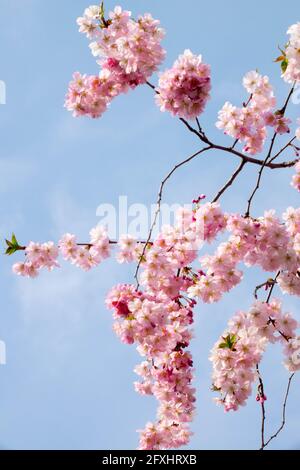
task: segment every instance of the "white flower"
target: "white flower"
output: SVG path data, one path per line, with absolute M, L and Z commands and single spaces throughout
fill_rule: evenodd
M 247 92 L 252 93 L 256 90 L 257 86 L 259 80 L 261 80 L 261 76 L 255 71 L 250 71 L 244 76 L 243 80 L 243 84 L 247 91 Z
M 294 365 L 299 365 L 300 363 L 300 349 L 296 350 L 291 356 L 291 359 Z
M 84 14 L 85 17 L 92 19 L 96 19 L 99 17 L 100 13 L 100 6 L 94 5 L 93 5 L 85 9 Z

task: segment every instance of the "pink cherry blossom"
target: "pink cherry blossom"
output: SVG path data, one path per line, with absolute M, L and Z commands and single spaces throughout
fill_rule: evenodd
M 300 191 L 300 160 L 297 164 L 296 162 L 295 168 L 294 166 L 296 172 L 294 176 L 293 174 L 291 185 L 296 189 L 299 191 Z
M 158 105 L 162 111 L 169 111 L 175 116 L 188 119 L 193 119 L 202 113 L 210 96 L 209 94 L 211 89 L 210 67 L 202 62 L 202 56 L 196 56 L 189 50 L 185 50 L 183 55 L 179 56 L 172 68 L 166 71 L 160 76 L 157 91 L 156 100 Z
M 86 34 L 88 38 L 94 41 L 89 45 L 93 55 L 98 58 L 98 63 L 101 68 L 99 75 L 82 75 L 78 72 L 74 74 L 73 79 L 70 83 L 65 102 L 65 106 L 75 117 L 85 115 L 96 119 L 103 114 L 114 97 L 146 82 L 149 77 L 155 72 L 165 56 L 165 52 L 160 43 L 164 36 L 164 31 L 160 28 L 158 20 L 154 20 L 150 14 L 146 14 L 133 21 L 131 17 L 131 12 L 122 10 L 119 6 L 115 7 L 114 11 L 109 13 L 109 19 L 105 20 L 101 15 L 100 6 L 91 6 L 85 10 L 83 17 L 78 18 L 79 31 Z
M 210 359 L 213 364 L 213 390 L 221 395 L 215 400 L 224 407 L 225 411 L 237 410 L 240 406 L 244 406 L 252 391 L 253 382 L 257 379 L 256 366 L 261 360 L 268 343 L 281 342 L 284 346 L 284 351 L 287 356 L 286 365 L 291 370 L 298 370 L 300 362 L 296 363 L 297 347 L 300 348 L 300 343 L 294 346 L 294 340 L 298 323 L 290 314 L 282 312 L 280 300 L 273 300 L 269 303 L 256 301 L 248 312 L 239 312 L 229 321 L 228 326 L 213 348 Z M 267 399 L 265 394 L 258 394 L 257 400 L 262 403 Z
M 224 133 L 244 143 L 244 151 L 255 154 L 261 151 L 267 135 L 266 126 L 271 125 L 275 128 L 276 132 L 284 133 L 289 131 L 287 125 L 290 121 L 283 117 L 278 117 L 271 112 L 276 103 L 273 89 L 269 82 L 269 77 L 260 75 L 255 71 L 251 71 L 246 74 L 243 80 L 244 86 L 250 95 L 248 105 L 241 108 L 236 107 L 227 101 L 218 114 L 219 119 L 216 124 L 217 128 L 222 129 Z
M 295 82 L 300 82 L 300 24 L 299 22 L 289 27 L 287 34 L 289 35 L 289 39 L 288 44 L 285 50 L 285 53 L 287 62 L 287 66 L 285 70 L 282 75 L 285 81 L 291 83 Z

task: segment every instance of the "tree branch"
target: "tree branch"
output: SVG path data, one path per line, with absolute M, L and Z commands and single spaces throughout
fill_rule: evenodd
M 148 245 L 151 239 L 154 227 L 155 227 L 159 213 L 160 213 L 162 199 L 164 187 L 166 183 L 177 170 L 184 165 L 188 163 L 201 154 L 210 149 L 210 146 L 203 148 L 190 156 L 184 160 L 177 164 L 172 168 L 161 182 L 157 200 L 157 206 L 153 221 L 146 241 L 136 269 L 134 277 L 136 281 L 138 290 L 139 286 L 139 282 L 138 277 L 140 267 L 143 260 Z
M 246 163 L 246 162 L 243 158 L 236 170 L 232 175 L 228 181 L 226 183 L 219 191 L 215 197 L 212 201 L 213 203 L 218 201 L 218 200 L 221 196 L 233 183 L 236 178 L 243 169 Z
M 292 381 L 295 374 L 296 373 L 292 373 L 289 378 L 283 404 L 282 411 L 282 420 L 281 424 L 275 433 L 264 443 L 260 449 L 260 450 L 264 450 L 264 449 L 272 440 L 276 438 L 283 429 L 286 423 L 286 408 L 290 390 L 291 384 Z
M 259 381 L 259 385 L 258 389 L 259 397 L 262 399 L 260 400 L 262 417 L 261 424 L 261 447 L 263 448 L 265 445 L 265 422 L 266 418 L 265 407 L 264 401 L 265 403 L 264 385 L 262 377 L 259 368 L 258 364 L 256 364 L 256 369 Z
M 228 147 L 216 144 L 210 141 L 210 140 L 202 129 L 199 122 L 198 117 L 196 120 L 199 131 L 191 126 L 188 121 L 183 118 L 178 118 L 185 126 L 189 131 L 198 137 L 201 141 L 210 146 L 209 148 L 223 151 L 231 154 L 243 159 L 247 162 L 266 167 L 273 169 L 288 168 L 293 166 L 297 163 L 298 159 L 290 161 L 275 164 L 270 162 L 268 163 L 263 160 L 255 158 L 238 151 L 234 148 L 237 142 L 235 141 L 231 147 Z M 156 94 L 160 94 L 159 93 L 154 85 L 147 81 L 146 83 Z M 285 102 L 283 109 L 285 109 L 287 105 Z M 249 101 L 244 106 L 248 105 Z M 290 91 L 289 98 L 291 95 Z

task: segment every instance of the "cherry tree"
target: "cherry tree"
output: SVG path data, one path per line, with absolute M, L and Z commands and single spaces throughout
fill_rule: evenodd
M 162 180 L 158 195 L 155 216 L 147 238 L 140 240 L 125 234 L 118 240 L 110 240 L 106 226 L 97 226 L 91 230 L 89 240 L 79 241 L 74 234 L 63 234 L 58 242 L 20 244 L 14 234 L 7 241 L 7 255 L 24 252 L 26 258 L 12 265 L 16 275 L 35 277 L 45 268 L 51 271 L 59 267 L 59 256 L 85 271 L 95 268 L 108 257 L 115 255 L 118 263 L 136 263 L 135 277 L 130 283 L 115 285 L 107 295 L 106 305 L 112 312 L 114 320 L 113 329 L 123 343 L 136 345 L 142 361 L 134 370 L 140 378 L 134 385 L 137 392 L 143 395 L 154 395 L 158 402 L 157 418 L 140 431 L 139 448 L 143 450 L 177 448 L 188 444 L 191 435 L 190 426 L 195 410 L 195 394 L 192 356 L 188 349 L 193 334 L 192 329 L 195 308 L 197 304 L 220 302 L 224 295 L 243 281 L 243 271 L 257 265 L 266 273 L 264 281 L 253 287 L 254 294 L 248 311 L 237 311 L 212 347 L 210 358 L 212 365 L 212 389 L 215 394 L 215 401 L 227 411 L 236 411 L 248 401 L 257 383 L 256 399 L 261 409 L 261 449 L 265 448 L 284 428 L 286 406 L 293 376 L 300 368 L 300 344 L 299 323 L 284 307 L 281 299 L 273 297 L 274 292 L 300 296 L 300 208 L 288 207 L 280 217 L 271 209 L 257 217 L 252 214 L 252 203 L 261 185 L 263 172 L 267 168 L 276 171 L 294 167 L 295 172 L 290 185 L 300 192 L 300 127 L 291 133 L 292 122 L 286 115 L 295 88 L 300 82 L 300 23 L 292 25 L 287 31 L 288 41 L 276 61 L 280 63 L 282 79 L 291 86 L 284 104 L 278 105 L 270 79 L 256 71 L 246 73 L 242 83 L 248 95 L 240 106 L 227 101 L 219 112 L 216 127 L 228 136 L 228 146 L 220 145 L 209 138 L 203 123 L 206 104 L 212 92 L 210 66 L 203 61 L 202 56 L 185 49 L 171 68 L 160 73 L 157 85 L 151 83 L 150 78 L 161 66 L 166 53 L 161 44 L 165 34 L 158 21 L 149 14 L 133 18 L 130 12 L 117 7 L 106 16 L 103 3 L 99 6 L 89 6 L 78 20 L 79 31 L 89 37 L 91 51 L 98 65 L 94 76 L 75 72 L 67 92 L 65 106 L 75 117 L 84 116 L 100 118 L 117 96 L 144 84 L 150 88 L 159 109 L 176 117 L 199 144 L 199 149 L 172 168 Z M 160 212 L 165 186 L 176 171 L 193 160 L 212 150 L 224 152 L 238 162 L 237 168 L 210 202 L 202 195 L 195 197 L 191 210 L 183 206 L 177 211 L 175 224 L 161 227 L 157 237 L 153 234 Z M 284 365 L 290 373 L 282 409 L 282 423 L 273 435 L 265 437 L 265 402 L 267 398 L 259 366 L 269 343 L 281 343 Z M 225 213 L 220 206 L 221 196 L 232 187 L 245 167 L 251 165 L 257 168 L 257 177 L 251 193 L 245 201 L 245 213 Z M 225 238 L 212 255 L 205 254 L 205 246 L 216 241 L 221 234 Z M 284 155 L 292 153 L 293 158 L 285 161 Z

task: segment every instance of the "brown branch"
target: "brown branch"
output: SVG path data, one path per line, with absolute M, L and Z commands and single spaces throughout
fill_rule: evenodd
M 219 199 L 222 195 L 233 183 L 236 178 L 243 169 L 246 163 L 246 162 L 243 158 L 236 170 L 232 175 L 228 181 L 226 183 L 219 191 L 215 197 L 212 201 L 213 203 L 218 201 Z
M 198 118 L 196 119 L 198 130 L 191 126 L 187 120 L 183 118 L 178 118 L 185 126 L 189 131 L 198 137 L 201 141 L 210 146 L 211 150 L 212 149 L 220 150 L 238 157 L 245 160 L 247 162 L 266 167 L 273 169 L 288 168 L 293 166 L 297 163 L 298 159 L 290 161 L 279 163 L 265 163 L 263 160 L 255 158 L 238 151 L 234 148 L 237 142 L 234 142 L 232 146 L 228 147 L 216 144 L 210 141 L 201 127 Z M 146 83 L 156 94 L 160 94 L 159 93 L 154 85 L 147 81 Z M 248 105 L 249 99 L 248 101 L 244 106 Z
M 89 248 L 91 248 L 95 245 L 91 243 L 76 243 L 77 246 L 81 246 Z M 114 244 L 118 244 L 118 241 L 113 240 L 109 240 L 109 244 L 116 245 Z
M 153 230 L 156 224 L 159 213 L 160 213 L 162 197 L 165 184 L 176 171 L 178 169 L 191 161 L 199 155 L 210 149 L 210 146 L 203 148 L 190 156 L 184 160 L 177 164 L 172 168 L 161 182 L 157 200 L 157 207 L 155 212 L 153 221 L 146 241 L 141 255 L 136 269 L 134 277 L 137 283 L 137 289 L 139 288 L 139 284 L 138 275 L 141 264 L 144 258 L 145 253 L 153 232 Z
M 211 143 L 202 130 L 201 133 L 191 126 L 187 120 L 183 118 L 179 118 L 180 121 L 186 126 L 189 131 L 197 136 L 202 141 L 207 144 L 211 144 Z
M 263 449 L 265 445 L 265 426 L 266 414 L 264 400 L 265 402 L 264 385 L 263 380 L 259 370 L 259 368 L 258 364 L 256 364 L 256 368 L 258 376 L 259 382 L 259 386 L 258 390 L 260 399 L 261 411 L 261 449 Z M 278 271 L 278 272 L 274 279 L 267 297 L 266 302 L 268 304 L 270 300 L 274 289 L 275 284 L 277 281 L 278 276 L 280 275 L 280 271 Z M 270 321 L 270 316 L 269 319 Z
M 249 217 L 250 215 L 250 211 L 252 202 L 254 197 L 260 186 L 262 175 L 264 169 L 267 164 L 272 152 L 275 141 L 276 140 L 277 132 L 275 132 L 272 138 L 270 147 L 267 155 L 259 171 L 258 176 L 255 187 L 254 188 L 247 202 L 247 209 L 245 213 L 245 217 Z
M 84 243 L 76 243 L 76 246 L 81 247 L 85 247 L 89 249 L 96 245 L 92 244 L 94 243 L 86 243 L 82 242 Z M 148 240 L 146 241 L 141 240 L 137 240 L 137 243 L 140 244 L 152 244 L 152 242 Z M 109 244 L 112 245 L 117 245 L 119 242 L 116 240 L 109 240 Z M 25 251 L 27 247 L 28 246 L 21 246 L 15 251 Z
M 271 163 L 269 162 L 264 164 L 264 161 L 247 155 L 232 148 L 223 146 L 222 145 L 214 144 L 209 141 L 207 142 L 211 149 L 220 150 L 229 153 L 238 157 L 246 161 L 246 162 L 255 164 L 260 166 L 264 165 L 264 167 L 272 169 L 288 168 L 292 167 L 297 163 L 299 159 L 295 159 L 295 160 L 278 163 Z
M 296 84 L 296 80 L 293 84 L 293 85 L 287 97 L 283 107 L 281 108 L 280 113 L 280 115 L 281 113 L 283 117 L 284 115 L 286 110 L 289 102 L 295 89 Z
M 293 141 L 297 138 L 294 136 L 285 146 L 270 159 L 270 163 L 272 162 L 280 156 L 284 151 L 285 150 L 290 146 L 292 146 Z
M 259 382 L 258 392 L 260 397 L 264 399 L 260 401 L 261 405 L 261 445 L 260 450 L 264 450 L 265 447 L 274 439 L 275 439 L 285 426 L 286 410 L 286 406 L 288 398 L 291 383 L 294 373 L 292 373 L 288 381 L 288 384 L 283 404 L 282 421 L 280 426 L 276 432 L 265 442 L 265 428 L 266 414 L 264 400 L 265 396 L 264 391 L 264 383 L 257 363 L 256 368 L 257 371 Z M 270 301 L 275 285 L 280 274 L 280 271 L 278 271 L 274 279 L 270 279 L 264 283 L 261 284 L 256 287 L 254 293 L 255 298 L 257 298 L 257 290 L 269 284 L 271 285 L 266 301 L 267 304 Z M 276 321 L 269 317 L 268 323 L 271 323 L 277 332 L 288 342 L 291 338 L 288 337 L 276 327 Z
M 258 299 L 258 295 L 257 295 L 259 290 L 264 287 L 270 287 L 277 282 L 277 281 L 271 278 L 268 279 L 268 280 L 256 286 L 253 294 L 256 300 Z
M 289 378 L 283 404 L 282 411 L 282 420 L 281 424 L 275 433 L 264 443 L 260 449 L 260 450 L 264 450 L 264 449 L 272 440 L 276 438 L 283 429 L 286 423 L 286 408 L 290 390 L 291 384 L 292 381 L 295 374 L 296 373 L 292 373 Z
M 266 416 L 264 400 L 265 396 L 264 391 L 264 385 L 262 377 L 259 368 L 258 364 L 256 364 L 256 369 L 259 381 L 259 385 L 258 389 L 259 397 L 262 399 L 260 400 L 262 417 L 261 424 L 261 447 L 264 448 L 265 444 L 265 424 Z
M 277 280 L 281 272 L 280 270 L 279 270 L 276 275 L 274 279 L 269 292 L 267 297 L 266 302 L 268 304 L 271 298 L 275 285 L 277 282 Z
M 282 331 L 278 329 L 276 325 L 276 321 L 270 317 L 269 316 L 268 324 L 272 324 L 274 328 L 280 335 L 281 336 L 282 336 L 288 343 L 290 339 L 291 339 L 293 338 L 289 337 L 282 332 Z

